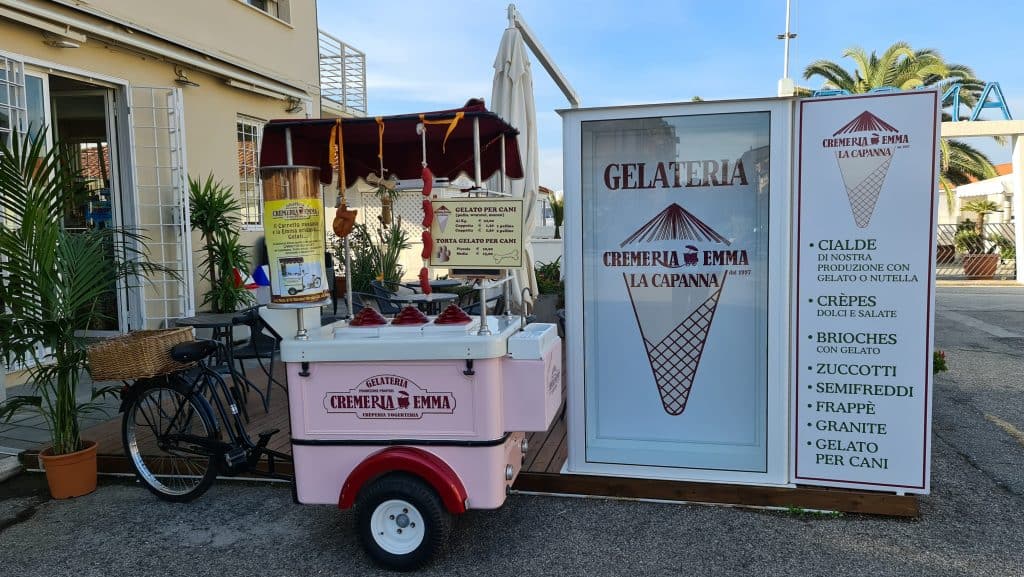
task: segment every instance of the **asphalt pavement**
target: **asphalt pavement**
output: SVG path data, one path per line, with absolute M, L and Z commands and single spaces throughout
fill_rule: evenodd
M 448 550 L 420 574 L 481 576 L 522 575 L 615 575 L 946 576 L 1024 576 L 1024 432 L 1024 290 L 1015 287 L 941 288 L 937 297 L 936 344 L 947 353 L 951 370 L 937 378 L 935 387 L 932 495 L 920 498 L 921 518 L 913 520 L 866 516 L 513 494 L 500 511 L 472 511 L 457 521 Z M 96 494 L 64 502 L 49 501 L 40 475 L 23 474 L 0 485 L 0 575 L 167 576 L 379 575 L 388 573 L 371 565 L 356 542 L 351 512 L 293 504 L 288 486 L 221 481 L 194 504 L 164 504 L 131 480 L 104 478 Z

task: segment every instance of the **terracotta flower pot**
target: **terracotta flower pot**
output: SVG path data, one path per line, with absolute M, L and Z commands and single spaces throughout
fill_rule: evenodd
M 963 257 L 963 267 L 965 272 L 965 276 L 969 279 L 978 280 L 992 279 L 995 275 L 996 270 L 998 266 L 1000 258 L 998 254 L 965 254 Z
M 56 499 L 65 499 L 85 495 L 95 491 L 97 484 L 97 443 L 93 441 L 83 441 L 85 448 L 73 453 L 62 455 L 51 455 L 52 448 L 46 449 L 39 454 L 44 467 L 48 484 L 52 497 Z

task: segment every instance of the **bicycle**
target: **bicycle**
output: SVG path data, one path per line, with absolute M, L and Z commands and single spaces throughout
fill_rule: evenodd
M 122 402 L 122 438 L 125 452 L 137 476 L 148 489 L 162 499 L 174 502 L 189 502 L 206 492 L 219 474 L 234 475 L 247 472 L 258 476 L 288 480 L 292 477 L 278 472 L 275 467 L 279 462 L 290 463 L 292 456 L 266 448 L 270 438 L 280 430 L 274 429 L 259 433 L 254 443 L 241 420 L 239 408 L 241 393 L 234 381 L 230 387 L 220 375 L 208 365 L 207 359 L 216 352 L 223 358 L 224 345 L 214 341 L 199 340 L 179 344 L 172 347 L 171 356 L 178 362 L 196 364 L 192 368 L 137 381 L 126 388 Z M 266 471 L 256 468 L 263 456 L 268 458 Z

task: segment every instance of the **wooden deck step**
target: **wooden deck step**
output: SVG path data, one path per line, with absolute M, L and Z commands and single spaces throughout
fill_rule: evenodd
M 917 498 L 913 495 L 899 496 L 895 494 L 811 487 L 784 488 L 582 475 L 564 475 L 560 473 L 568 454 L 566 417 L 564 408 L 549 430 L 531 433 L 527 436 L 530 445 L 523 468 L 513 488 L 527 492 L 673 501 L 826 510 L 916 518 L 919 514 Z M 256 394 L 250 394 L 247 407 L 251 421 L 247 428 L 254 435 L 260 431 L 276 428 L 280 430 L 271 441 L 270 449 L 291 454 L 287 393 L 276 387 L 271 396 L 270 410 L 265 412 Z M 131 465 L 122 450 L 121 429 L 121 415 L 115 415 L 111 420 L 83 431 L 82 437 L 99 442 L 99 469 L 101 473 L 132 473 Z M 27 468 L 38 468 L 37 451 L 27 451 L 20 457 Z M 280 464 L 276 470 L 288 474 L 292 472 L 291 464 Z M 279 363 L 275 375 L 284 383 L 283 364 Z

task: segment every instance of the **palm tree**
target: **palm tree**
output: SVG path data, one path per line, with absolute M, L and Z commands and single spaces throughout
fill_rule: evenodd
M 31 365 L 32 395 L 13 397 L 0 405 L 0 421 L 11 418 L 19 409 L 37 410 L 48 424 L 55 456 L 80 450 L 79 423 L 81 415 L 100 410 L 94 401 L 100 396 L 116 392 L 121 386 L 96 387 L 91 401 L 82 402 L 75 397 L 82 370 L 87 364 L 87 342 L 83 333 L 106 317 L 96 304 L 119 280 L 129 285 L 142 281 L 148 273 L 163 272 L 177 278 L 177 273 L 148 261 L 143 236 L 117 228 L 94 229 L 74 233 L 62 227 L 65 210 L 81 198 L 80 176 L 59 145 L 47 151 L 41 133 L 16 135 L 9 148 L 0 140 L 0 240 L 0 351 L 8 362 Z
M 804 72 L 804 79 L 822 77 L 825 88 L 842 89 L 854 94 L 868 92 L 873 89 L 888 86 L 904 90 L 911 90 L 924 86 L 937 88 L 942 95 L 953 84 L 960 84 L 960 101 L 970 109 L 975 105 L 984 87 L 984 82 L 978 79 L 970 67 L 946 62 L 939 52 L 933 49 L 913 50 L 905 41 L 892 44 L 880 57 L 873 51 L 869 54 L 859 47 L 851 47 L 843 52 L 843 57 L 854 60 L 855 68 L 851 71 L 837 63 L 827 60 L 819 60 L 808 65 Z M 940 139 L 940 183 L 947 196 L 947 205 L 952 212 L 954 188 L 974 181 L 997 177 L 997 173 L 990 160 L 980 151 L 964 142 L 950 139 Z M 943 120 L 951 120 L 950 114 L 943 112 Z

